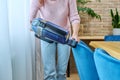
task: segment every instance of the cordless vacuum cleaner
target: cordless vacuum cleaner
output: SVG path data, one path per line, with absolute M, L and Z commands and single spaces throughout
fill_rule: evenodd
M 38 19 L 34 19 L 32 22 L 32 29 L 35 33 L 35 36 L 40 39 L 50 43 L 57 42 L 57 43 L 66 44 L 72 47 L 76 47 L 77 41 L 76 41 L 73 39 L 68 38 L 70 37 L 69 31 L 64 29 L 61 27 L 55 24 L 48 21 L 44 20 L 40 18 L 36 18 Z

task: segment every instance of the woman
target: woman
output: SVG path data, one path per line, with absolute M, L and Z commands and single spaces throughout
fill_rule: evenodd
M 46 20 L 56 24 L 70 31 L 72 24 L 73 31 L 72 38 L 73 38 L 77 41 L 79 41 L 78 36 L 78 32 L 80 24 L 80 20 L 76 6 L 76 0 L 33 0 L 31 5 L 31 9 L 30 20 L 31 22 L 35 17 L 38 11 L 39 11 L 39 13 L 40 17 Z M 68 45 L 64 45 L 59 43 L 48 43 L 44 41 L 41 41 L 41 51 L 43 63 L 44 69 L 44 80 L 66 80 L 66 71 L 69 58 L 70 54 L 70 47 Z M 57 55 L 56 54 L 56 49 L 57 51 Z M 56 55 L 57 57 L 57 59 L 56 60 Z

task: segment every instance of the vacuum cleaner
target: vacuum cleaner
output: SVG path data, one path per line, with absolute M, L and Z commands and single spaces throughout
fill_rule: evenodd
M 73 39 L 70 39 L 70 35 L 68 30 L 66 30 L 60 26 L 57 25 L 49 21 L 47 21 L 41 18 L 37 18 L 32 21 L 32 26 L 31 26 L 33 31 L 35 32 L 35 36 L 40 39 L 50 43 L 56 42 L 57 43 L 66 44 L 74 48 L 75 46 L 76 48 L 77 43 L 78 42 Z

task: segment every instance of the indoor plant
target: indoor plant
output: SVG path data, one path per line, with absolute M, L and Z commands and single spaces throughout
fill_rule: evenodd
M 77 5 L 78 12 L 82 12 L 83 14 L 86 13 L 93 18 L 96 18 L 101 20 L 101 16 L 98 14 L 94 12 L 94 10 L 90 8 L 85 6 L 86 3 L 87 5 L 87 3 L 92 1 L 89 0 L 77 0 L 78 6 Z M 99 1 L 101 0 L 96 0 Z
M 77 5 L 78 13 L 79 13 L 81 18 L 81 22 L 80 26 L 82 26 L 80 28 L 79 35 L 83 35 L 84 31 L 84 27 L 86 22 L 90 23 L 88 22 L 93 18 L 99 19 L 101 22 L 101 16 L 95 12 L 92 8 L 88 7 L 87 8 L 87 3 L 91 2 L 91 0 L 77 0 Z M 95 0 L 98 1 L 100 2 L 100 0 Z M 82 21 L 83 19 L 83 23 Z M 85 20 L 87 21 L 84 21 Z M 91 30 L 91 32 L 92 32 L 92 31 Z
M 110 13 L 112 18 L 112 23 L 113 31 L 113 35 L 120 35 L 120 16 L 118 12 L 117 7 L 115 12 L 114 14 L 112 9 L 110 9 Z

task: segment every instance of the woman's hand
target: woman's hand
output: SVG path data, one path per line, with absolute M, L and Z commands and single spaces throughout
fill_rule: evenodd
M 72 24 L 73 29 L 73 33 L 71 38 L 74 39 L 79 42 L 81 40 L 78 38 L 79 26 L 80 28 L 80 23 L 75 23 L 77 24 Z
M 71 38 L 76 40 L 78 43 L 80 40 L 77 34 L 73 34 Z

